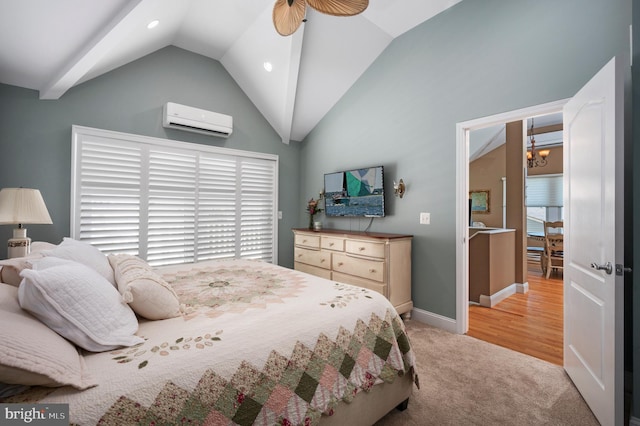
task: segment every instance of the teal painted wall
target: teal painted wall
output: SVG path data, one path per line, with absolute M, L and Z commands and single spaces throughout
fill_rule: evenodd
M 77 125 L 203 144 L 279 155 L 279 208 L 285 213 L 279 223 L 279 264 L 293 266 L 293 253 L 291 228 L 297 226 L 299 183 L 299 144 L 284 145 L 277 134 L 219 62 L 175 47 L 168 47 L 71 89 L 58 100 L 39 100 L 37 91 L 0 84 L 0 187 L 24 186 L 40 189 L 53 220 L 53 225 L 27 225 L 31 239 L 58 242 L 69 233 L 71 149 L 71 125 Z M 162 106 L 168 101 L 175 102 L 234 116 L 234 132 L 228 139 L 218 138 L 175 130 L 162 128 Z M 13 226 L 3 224 L 0 228 L 0 241 L 6 241 L 11 235 Z M 0 247 L 0 257 L 6 257 L 6 247 L 3 243 Z
M 393 41 L 303 142 L 301 153 L 301 199 L 308 198 L 322 188 L 323 174 L 346 168 L 384 164 L 387 186 L 388 216 L 373 222 L 372 231 L 413 234 L 412 288 L 414 305 L 418 308 L 449 318 L 455 318 L 456 286 L 455 225 L 456 185 L 456 123 L 570 97 L 616 54 L 629 52 L 629 26 L 631 22 L 631 0 L 510 0 L 465 0 Z M 324 219 L 325 227 L 364 230 L 369 219 Z M 404 199 L 392 197 L 391 181 L 403 178 L 408 187 Z M 431 212 L 431 225 L 418 225 L 419 212 Z

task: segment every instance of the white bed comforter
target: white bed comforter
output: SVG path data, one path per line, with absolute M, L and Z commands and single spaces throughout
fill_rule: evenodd
M 226 260 L 160 268 L 164 277 L 174 288 L 184 306 L 184 316 L 161 321 L 141 321 L 137 334 L 146 340 L 137 346 L 101 353 L 87 353 L 84 358 L 87 368 L 99 385 L 83 391 L 67 387 L 54 389 L 36 388 L 7 402 L 36 401 L 50 403 L 70 403 L 70 423 L 83 425 L 102 424 L 160 423 L 225 424 L 316 424 L 323 412 L 329 415 L 340 400 L 349 401 L 358 393 L 384 381 L 391 382 L 400 374 L 414 374 L 414 357 L 401 320 L 390 303 L 376 292 L 320 278 L 263 262 L 242 260 Z

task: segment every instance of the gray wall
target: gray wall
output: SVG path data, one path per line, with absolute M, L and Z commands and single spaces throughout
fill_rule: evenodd
M 219 62 L 175 47 L 168 47 L 71 89 L 58 100 L 39 100 L 37 91 L 0 84 L 0 187 L 20 186 L 37 188 L 41 191 L 53 220 L 53 225 L 28 225 L 28 234 L 32 239 L 56 242 L 69 235 L 71 150 L 71 125 L 78 125 L 217 146 L 279 155 L 279 208 L 285 213 L 279 223 L 279 264 L 293 266 L 292 239 L 291 228 L 297 226 L 299 204 L 299 144 L 284 145 L 280 138 Z M 234 131 L 230 138 L 225 139 L 162 128 L 162 105 L 168 101 L 176 102 L 234 116 Z M 3 224 L 0 228 L 0 241 L 6 241 L 11 235 L 13 226 Z M 6 245 L 0 244 L 0 258 L 6 258 Z
M 413 298 L 415 307 L 455 319 L 456 275 L 455 240 L 456 123 L 570 97 L 616 54 L 628 52 L 631 17 L 631 0 L 481 0 L 465 0 L 395 40 L 373 64 L 303 142 L 301 153 L 302 184 L 300 198 L 308 198 L 322 188 L 322 174 L 346 168 L 379 164 L 384 164 L 387 182 L 403 178 L 408 188 L 403 199 L 393 198 L 388 184 L 389 216 L 373 221 L 372 231 L 413 234 Z M 363 229 L 369 221 L 346 219 L 325 220 L 325 226 L 346 229 Z M 431 225 L 418 225 L 420 211 L 431 213 Z

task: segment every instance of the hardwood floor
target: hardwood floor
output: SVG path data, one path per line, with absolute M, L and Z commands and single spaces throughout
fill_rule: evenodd
M 469 329 L 467 335 L 507 348 L 539 358 L 559 365 L 563 365 L 563 289 L 562 272 L 552 272 L 549 280 L 544 278 L 540 269 L 537 265 L 530 265 L 528 273 L 529 291 L 525 294 L 514 294 L 496 305 L 492 308 L 488 308 L 477 305 L 469 305 Z

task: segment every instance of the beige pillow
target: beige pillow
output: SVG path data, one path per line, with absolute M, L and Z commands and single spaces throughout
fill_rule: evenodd
M 84 360 L 73 345 L 21 308 L 18 301 L 18 288 L 5 284 L 0 283 L 0 339 L 0 383 L 17 384 L 31 386 L 38 385 L 52 387 L 69 385 L 79 389 L 85 389 L 95 385 L 85 368 Z
M 31 254 L 25 257 L 12 258 L 0 261 L 0 265 L 2 268 L 0 271 L 1 282 L 17 287 L 19 286 L 22 279 L 20 272 L 25 269 L 32 269 L 32 261 L 43 257 L 40 253 Z
M 114 271 L 117 287 L 124 299 L 138 315 L 151 320 L 158 320 L 181 316 L 179 299 L 171 286 L 143 260 L 135 256 L 124 254 L 111 254 L 107 257 Z
M 18 287 L 22 279 L 20 276 L 20 272 L 24 269 L 32 269 L 32 260 L 42 258 L 43 256 L 40 252 L 44 250 L 49 250 L 56 247 L 55 245 L 47 242 L 37 241 L 31 242 L 31 253 L 24 257 L 13 258 L 0 261 L 0 282 L 6 283 Z

